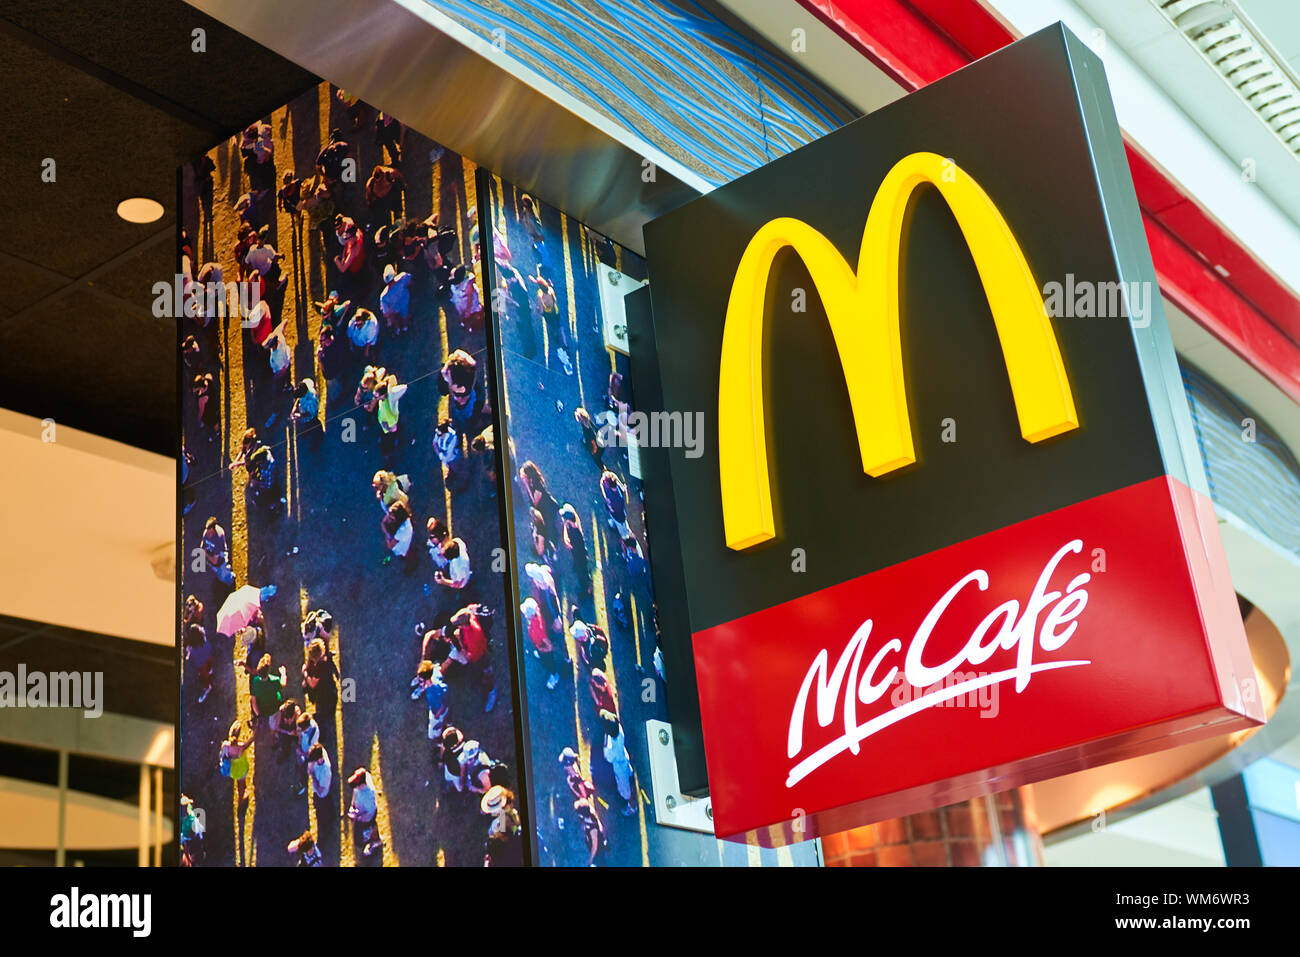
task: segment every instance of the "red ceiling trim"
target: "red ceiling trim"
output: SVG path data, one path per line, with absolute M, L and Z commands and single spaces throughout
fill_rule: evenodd
M 1130 144 L 1127 150 L 1134 182 L 1162 291 L 1182 309 L 1300 404 L 1300 298 L 1265 267 L 1242 242 L 1228 232 L 1174 181 Z M 797 0 L 908 90 L 921 87 L 1012 41 L 1015 37 L 996 17 L 975 0 Z

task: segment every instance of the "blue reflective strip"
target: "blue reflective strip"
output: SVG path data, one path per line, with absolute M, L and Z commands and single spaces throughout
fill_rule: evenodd
M 551 74 L 560 86 L 627 129 L 653 141 L 666 142 L 685 152 L 698 172 L 715 184 L 735 177 L 835 129 L 855 113 L 831 94 L 765 47 L 721 21 L 694 0 L 529 0 L 498 0 L 490 9 L 477 0 L 426 0 L 487 39 L 497 27 L 506 33 L 505 52 L 517 61 Z M 649 102 L 636 89 L 653 89 L 656 102 Z M 681 79 L 681 84 L 664 79 L 664 70 Z M 607 59 L 611 69 L 602 72 L 600 60 Z

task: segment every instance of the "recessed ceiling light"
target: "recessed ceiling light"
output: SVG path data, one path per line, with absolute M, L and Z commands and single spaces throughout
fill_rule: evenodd
M 154 200 L 142 197 L 133 197 L 122 201 L 117 208 L 118 215 L 126 221 L 136 223 L 148 223 L 156 221 L 164 215 L 164 209 L 162 205 Z

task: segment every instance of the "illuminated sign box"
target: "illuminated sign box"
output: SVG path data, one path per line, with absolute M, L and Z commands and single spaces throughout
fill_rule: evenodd
M 684 788 L 697 776 L 693 708 L 698 707 L 717 834 L 782 843 L 968 798 L 1261 723 L 1262 708 L 1101 62 L 1060 24 L 1027 38 L 648 224 L 649 300 L 628 305 L 638 406 L 704 413 L 704 450 L 642 450 L 652 558 Z

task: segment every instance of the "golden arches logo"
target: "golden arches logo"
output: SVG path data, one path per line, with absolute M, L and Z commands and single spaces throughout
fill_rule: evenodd
M 775 537 L 763 405 L 763 309 L 770 270 L 777 252 L 789 245 L 803 260 L 824 305 L 848 389 L 863 468 L 868 475 L 881 476 L 915 461 L 902 364 L 899 305 L 899 261 L 904 215 L 910 195 L 923 183 L 934 184 L 949 205 L 970 250 L 994 318 L 1023 438 L 1034 443 L 1078 427 L 1077 413 L 1057 341 L 1036 282 L 1019 245 L 994 203 L 969 175 L 935 153 L 919 152 L 906 155 L 887 173 L 872 202 L 864 229 L 856 274 L 827 238 L 801 220 L 781 217 L 767 222 L 752 237 L 737 268 L 727 308 L 720 361 L 718 439 L 726 546 L 741 550 Z

